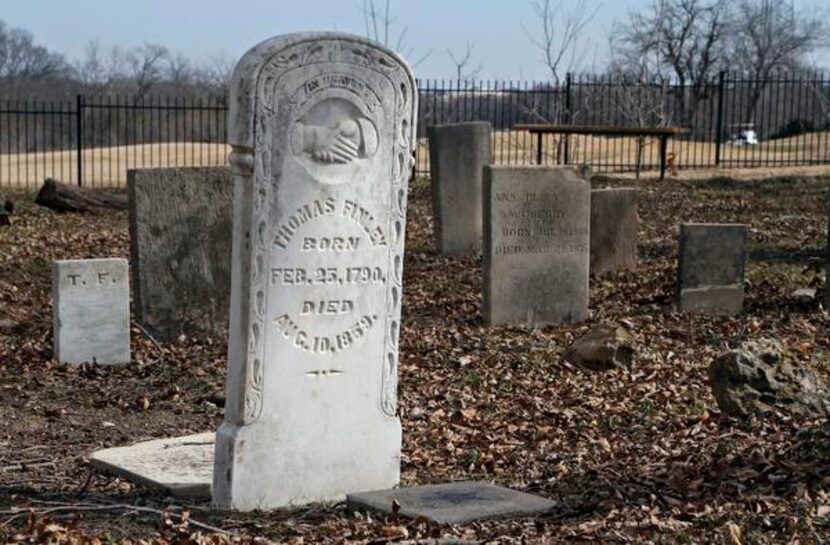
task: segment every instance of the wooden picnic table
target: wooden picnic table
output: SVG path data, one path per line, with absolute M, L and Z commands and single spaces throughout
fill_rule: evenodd
M 667 140 L 673 136 L 687 134 L 690 129 L 679 127 L 664 127 L 660 128 L 640 127 L 618 127 L 542 124 L 518 124 L 513 126 L 513 130 L 524 130 L 536 135 L 537 139 L 537 145 L 536 160 L 537 164 L 542 164 L 542 139 L 545 134 L 576 134 L 622 136 L 651 136 L 659 138 L 660 144 L 660 180 L 664 179 L 667 165 Z M 567 142 L 566 140 L 565 157 L 565 164 L 568 162 Z

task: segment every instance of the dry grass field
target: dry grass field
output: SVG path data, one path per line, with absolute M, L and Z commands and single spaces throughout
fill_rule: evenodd
M 723 168 L 733 168 L 770 166 L 768 162 L 775 162 L 775 166 L 791 166 L 830 163 L 830 132 L 819 132 L 763 142 L 755 146 L 740 146 L 724 144 L 721 149 L 721 163 Z M 638 142 L 637 137 L 616 137 L 571 135 L 569 157 L 571 164 L 587 163 L 599 166 L 598 171 L 630 172 L 635 170 Z M 496 164 L 531 164 L 536 162 L 537 139 L 527 131 L 502 131 L 493 133 L 493 148 Z M 675 165 L 677 174 L 692 169 L 683 167 L 689 165 L 699 168 L 715 164 L 715 142 L 670 140 L 668 148 L 669 161 Z M 643 165 L 659 166 L 659 140 L 655 138 L 646 138 L 643 144 Z M 543 139 L 543 163 L 556 164 L 560 136 L 549 135 Z M 418 151 L 418 168 L 424 172 L 430 167 L 426 139 L 420 139 Z
M 83 153 L 84 185 L 94 187 L 123 187 L 126 183 L 127 169 L 224 165 L 230 148 L 226 145 L 194 142 L 162 143 L 87 149 Z M 47 176 L 66 182 L 76 182 L 77 159 L 75 150 L 0 155 L 0 187 L 29 188 L 38 187 Z
M 215 166 L 224 164 L 230 147 L 222 144 L 193 142 L 162 143 L 87 149 L 83 153 L 84 184 L 93 187 L 124 187 L 127 170 L 137 168 L 158 168 L 178 166 Z M 830 132 L 822 132 L 769 141 L 753 146 L 722 145 L 721 167 L 728 170 L 752 167 L 787 167 L 830 164 Z M 0 187 L 30 188 L 39 186 L 47 176 L 68 182 L 77 182 L 77 163 L 75 150 L 18 154 L 0 154 Z M 598 172 L 609 171 L 624 173 L 634 173 L 638 144 L 636 137 L 611 138 L 574 135 L 570 137 L 569 159 L 572 164 L 586 163 L 595 165 Z M 709 142 L 671 140 L 668 149 L 671 175 L 679 177 L 699 177 L 702 173 L 694 173 L 703 166 L 707 176 L 714 171 L 706 166 L 715 163 L 715 143 Z M 536 159 L 536 138 L 526 131 L 500 131 L 493 134 L 493 148 L 496 164 L 533 164 Z M 659 141 L 648 137 L 643 144 L 644 177 L 652 176 L 659 161 Z M 556 164 L 559 137 L 547 136 L 544 140 L 543 159 L 546 164 Z M 418 149 L 418 172 L 426 172 L 429 168 L 427 139 L 420 139 Z

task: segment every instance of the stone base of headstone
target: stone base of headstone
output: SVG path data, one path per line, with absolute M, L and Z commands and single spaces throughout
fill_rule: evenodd
M 393 513 L 393 501 L 400 507 L 398 514 L 413 518 L 423 518 L 441 524 L 460 524 L 490 519 L 533 516 L 550 510 L 557 504 L 551 500 L 484 482 L 455 482 L 457 483 L 440 484 L 351 494 L 347 496 L 347 503 L 350 509 L 369 509 L 388 514 Z
M 177 498 L 204 499 L 210 498 L 213 473 L 214 449 L 214 433 L 210 432 L 174 438 L 146 441 L 129 446 L 104 449 L 91 453 L 90 462 L 92 466 L 106 473 L 124 478 L 149 490 Z
M 679 309 L 683 312 L 702 313 L 727 316 L 740 313 L 743 307 L 744 291 L 742 286 L 714 286 L 701 288 L 681 290 L 679 301 Z

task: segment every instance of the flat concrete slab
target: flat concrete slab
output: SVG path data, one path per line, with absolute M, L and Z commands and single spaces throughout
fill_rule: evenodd
M 400 505 L 399 514 L 413 518 L 423 517 L 439 524 L 458 524 L 488 519 L 529 516 L 545 512 L 553 508 L 557 504 L 549 499 L 513 490 L 484 482 L 471 482 L 467 481 L 369 492 L 347 495 L 347 504 L 352 508 L 367 508 L 391 514 L 394 500 Z
M 130 446 L 105 449 L 94 452 L 89 458 L 93 467 L 110 474 L 121 477 L 154 491 L 163 493 L 176 498 L 210 498 L 213 475 L 214 445 L 214 432 L 210 432 L 179 437 L 154 440 L 138 443 Z

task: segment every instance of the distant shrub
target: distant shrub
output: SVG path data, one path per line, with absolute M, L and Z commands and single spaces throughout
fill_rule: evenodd
M 800 135 L 817 130 L 815 125 L 811 120 L 797 119 L 793 119 L 780 127 L 780 128 L 769 137 L 772 139 L 777 139 L 790 137 Z

